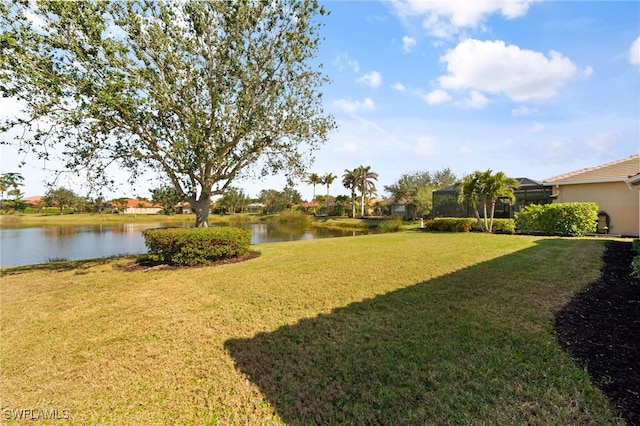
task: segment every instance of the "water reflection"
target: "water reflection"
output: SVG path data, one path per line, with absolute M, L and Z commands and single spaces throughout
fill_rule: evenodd
M 0 267 L 45 263 L 59 259 L 78 260 L 132 254 L 142 254 L 147 252 L 142 235 L 143 229 L 172 226 L 188 226 L 192 224 L 168 224 L 152 223 L 144 224 L 131 223 L 107 225 L 38 227 L 27 228 L 15 227 L 0 227 Z M 258 223 L 260 224 L 243 224 L 237 226 L 252 230 L 252 245 L 269 242 L 307 240 L 311 239 L 360 235 L 369 231 L 319 228 L 313 230 L 291 225 Z

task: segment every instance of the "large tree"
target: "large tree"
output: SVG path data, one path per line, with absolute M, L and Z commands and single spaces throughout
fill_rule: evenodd
M 312 185 L 313 189 L 313 196 L 312 201 L 315 201 L 316 195 L 315 191 L 316 185 L 318 185 L 322 183 L 322 179 L 316 172 L 309 174 L 307 178 L 306 183 Z
M 403 174 L 398 180 L 390 185 L 384 187 L 384 190 L 391 195 L 395 202 L 404 204 L 407 209 L 408 216 L 421 216 L 430 215 L 432 208 L 432 195 L 433 191 L 455 184 L 457 180 L 454 174 L 449 168 L 446 168 L 432 173 L 428 171 L 421 171 Z
M 330 210 L 329 212 L 330 194 L 330 186 L 334 181 L 337 177 L 337 176 L 329 172 L 330 173 L 327 173 L 321 177 L 321 182 L 326 185 L 327 191 L 326 206 L 327 216 L 329 216 Z
M 351 217 L 355 219 L 355 200 L 357 185 L 358 173 L 357 175 L 358 170 L 357 168 L 353 170 L 345 169 L 344 173 L 342 177 L 342 183 L 344 187 L 350 190 L 351 194 L 351 205 L 352 209 Z
M 195 210 L 197 226 L 207 226 L 211 196 L 221 194 L 239 177 L 259 177 L 274 173 L 286 174 L 289 180 L 299 179 L 312 160 L 311 153 L 326 141 L 329 132 L 336 126 L 333 117 L 324 114 L 319 89 L 328 81 L 314 62 L 320 39 L 318 16 L 328 13 L 314 0 L 251 1 L 192 1 L 182 2 L 142 1 L 113 2 L 99 1 L 24 1 L 0 2 L 0 94 L 22 101 L 23 113 L 3 123 L 1 130 L 23 127 L 17 149 L 48 155 L 50 145 L 62 145 L 69 170 L 84 170 L 91 182 L 101 177 L 108 181 L 106 169 L 112 163 L 130 171 L 132 180 L 149 167 L 166 176 Z
M 361 194 L 361 217 L 365 216 L 365 197 L 367 193 L 376 193 L 375 185 L 374 181 L 376 181 L 378 177 L 377 173 L 371 171 L 371 166 L 362 166 L 362 165 L 355 169 L 356 175 L 356 186 Z
M 78 201 L 78 196 L 71 190 L 61 187 L 59 188 L 51 188 L 48 190 L 43 198 L 43 200 L 46 206 L 58 207 L 61 215 L 62 215 L 65 208 L 70 208 L 74 206 Z

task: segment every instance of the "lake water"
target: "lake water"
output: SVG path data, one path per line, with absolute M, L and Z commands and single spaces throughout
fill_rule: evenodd
M 124 224 L 81 226 L 32 227 L 28 228 L 3 226 L 0 230 L 0 267 L 47 263 L 54 260 L 79 260 L 133 254 L 142 254 L 147 252 L 141 232 L 145 229 L 169 226 L 164 224 L 152 223 L 148 224 Z M 241 226 L 252 230 L 252 244 L 271 242 L 305 240 L 321 238 L 361 235 L 368 231 L 320 228 L 310 229 L 270 224 L 248 224 Z

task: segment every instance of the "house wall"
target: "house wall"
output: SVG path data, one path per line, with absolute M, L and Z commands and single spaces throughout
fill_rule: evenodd
M 623 182 L 610 182 L 608 183 L 593 183 L 561 185 L 556 187 L 554 193 L 558 195 L 554 202 L 562 203 L 571 202 L 594 202 L 598 204 L 601 211 L 605 211 L 610 217 L 610 233 L 628 236 L 638 236 L 640 233 L 640 225 L 639 221 L 640 211 L 640 192 L 630 190 L 628 186 Z
M 159 213 L 162 209 L 163 208 L 137 208 L 129 207 L 124 209 L 123 213 L 126 214 L 155 214 Z

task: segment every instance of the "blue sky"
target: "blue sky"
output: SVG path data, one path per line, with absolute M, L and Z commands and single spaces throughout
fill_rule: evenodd
M 378 195 L 384 196 L 384 186 L 392 184 L 404 173 L 450 169 L 459 177 L 477 170 L 503 171 L 509 176 L 541 180 L 566 172 L 622 159 L 640 151 L 640 1 L 488 1 L 408 1 L 323 1 L 332 14 L 325 18 L 318 58 L 332 83 L 323 88 L 325 111 L 335 116 L 339 127 L 316 155 L 316 161 L 310 172 L 339 176 L 329 190 L 332 195 L 349 194 L 340 182 L 344 170 L 363 165 L 378 173 Z M 44 193 L 39 165 L 30 165 L 23 169 L 26 196 Z M 256 196 L 262 188 L 282 190 L 286 182 L 279 176 L 256 182 L 237 182 L 248 196 Z M 119 195 L 150 196 L 146 181 L 134 188 L 124 185 Z M 306 200 L 312 197 L 312 187 L 301 182 L 296 188 Z M 325 194 L 325 187 L 316 189 L 316 193 Z M 3 159 L 2 169 L 9 167 Z

